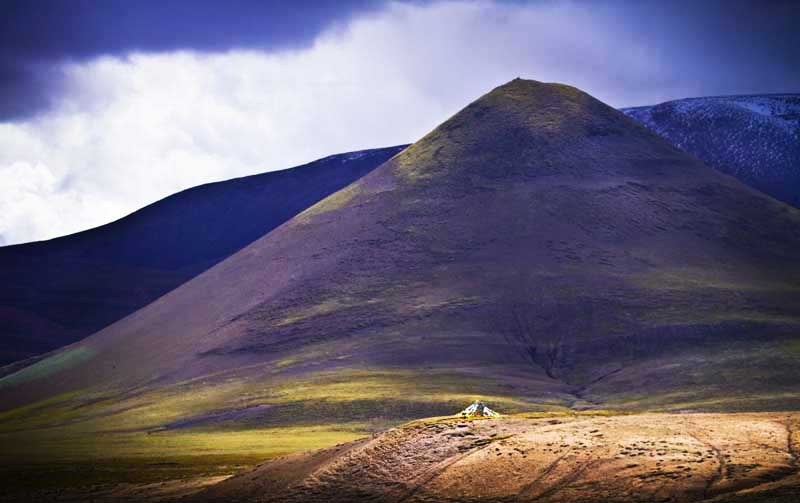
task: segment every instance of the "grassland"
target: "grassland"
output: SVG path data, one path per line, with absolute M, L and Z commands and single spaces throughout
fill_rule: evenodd
M 269 381 L 241 376 L 216 376 L 186 381 L 167 388 L 117 395 L 90 389 L 61 394 L 42 401 L 0 413 L 0 466 L 0 477 L 7 488 L 21 491 L 35 487 L 69 487 L 119 483 L 142 483 L 230 474 L 275 456 L 347 442 L 420 417 L 455 413 L 476 397 L 482 397 L 504 411 L 566 411 L 562 403 L 533 403 L 513 396 L 501 381 L 453 372 L 414 372 L 405 370 L 345 370 L 320 372 L 297 379 L 282 373 L 290 371 L 295 361 L 282 361 Z
M 0 435 L 4 448 L 0 464 L 0 480 L 7 491 L 35 488 L 91 486 L 98 484 L 131 483 L 148 483 L 169 480 L 232 474 L 276 456 L 298 451 L 319 448 L 353 440 L 365 435 L 362 424 L 337 424 L 329 426 L 272 428 L 244 431 L 205 431 L 146 433 L 142 432 L 67 436 L 61 431 L 21 436 Z

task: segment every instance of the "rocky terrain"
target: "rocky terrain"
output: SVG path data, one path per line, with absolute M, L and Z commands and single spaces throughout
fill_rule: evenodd
M 334 502 L 495 502 L 499 503 L 532 501 L 555 503 L 582 502 L 750 502 L 755 501 L 794 502 L 800 493 L 798 462 L 800 414 L 688 414 L 682 415 L 582 416 L 530 418 L 517 417 L 464 421 L 449 418 L 418 421 L 362 441 L 311 453 L 302 453 L 271 461 L 216 485 L 190 501 Z

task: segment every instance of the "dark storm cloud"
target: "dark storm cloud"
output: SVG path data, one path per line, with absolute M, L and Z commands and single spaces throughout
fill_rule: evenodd
M 322 31 L 357 15 L 384 7 L 386 0 L 299 0 L 271 1 L 245 0 L 3 0 L 0 10 L 0 121 L 22 119 L 44 109 L 59 96 L 61 61 L 83 61 L 100 55 L 122 55 L 136 51 L 155 53 L 183 49 L 206 53 L 247 47 L 270 51 L 308 46 Z M 674 82 L 652 82 L 663 87 L 690 80 L 706 93 L 725 92 L 733 87 L 738 92 L 798 91 L 800 84 L 800 29 L 800 0 L 578 0 L 561 2 L 557 0 L 497 0 L 502 5 L 575 5 L 598 13 L 607 30 L 620 31 L 619 45 L 644 45 L 675 65 Z M 413 3 L 437 3 L 433 0 Z
M 277 50 L 308 45 L 321 31 L 347 19 L 355 13 L 367 12 L 381 5 L 383 0 L 302 0 L 280 1 L 232 0 L 4 0 L 0 7 L 0 120 L 22 118 L 46 107 L 58 89 L 59 75 L 54 63 L 86 59 L 102 55 L 119 55 L 135 51 L 160 52 L 184 49 L 199 51 L 221 51 L 238 48 Z
M 675 66 L 691 73 L 675 75 L 681 79 L 696 79 L 710 95 L 714 89 L 728 89 L 734 83 L 740 93 L 783 92 L 800 92 L 800 0 L 676 0 L 669 2 L 644 1 L 639 2 L 614 2 L 622 23 L 637 23 L 639 32 L 649 37 L 648 43 L 674 62 Z

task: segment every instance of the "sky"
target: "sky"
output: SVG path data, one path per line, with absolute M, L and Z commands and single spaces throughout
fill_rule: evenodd
M 789 0 L 704 0 L 659 2 L 646 0 L 426 1 L 340 0 L 336 1 L 182 0 L 4 0 L 0 28 L 0 246 L 52 238 L 107 223 L 168 195 L 199 184 L 294 166 L 334 153 L 413 142 L 455 112 L 490 89 L 516 77 L 571 84 L 616 107 L 651 104 L 684 97 L 800 91 L 800 2 Z

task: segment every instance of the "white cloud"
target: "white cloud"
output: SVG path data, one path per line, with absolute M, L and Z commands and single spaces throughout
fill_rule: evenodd
M 124 58 L 103 58 L 64 67 L 67 85 L 59 103 L 45 114 L 24 122 L 0 124 L 0 240 L 13 243 L 49 238 L 106 223 L 171 193 L 202 183 L 292 166 L 336 152 L 412 142 L 473 99 L 515 76 L 571 83 L 615 105 L 654 102 L 692 92 L 670 81 L 664 65 L 640 40 L 613 25 L 613 19 L 575 4 L 501 5 L 488 2 L 454 2 L 422 6 L 394 5 L 322 35 L 307 49 L 277 53 L 258 52 L 137 54 Z

